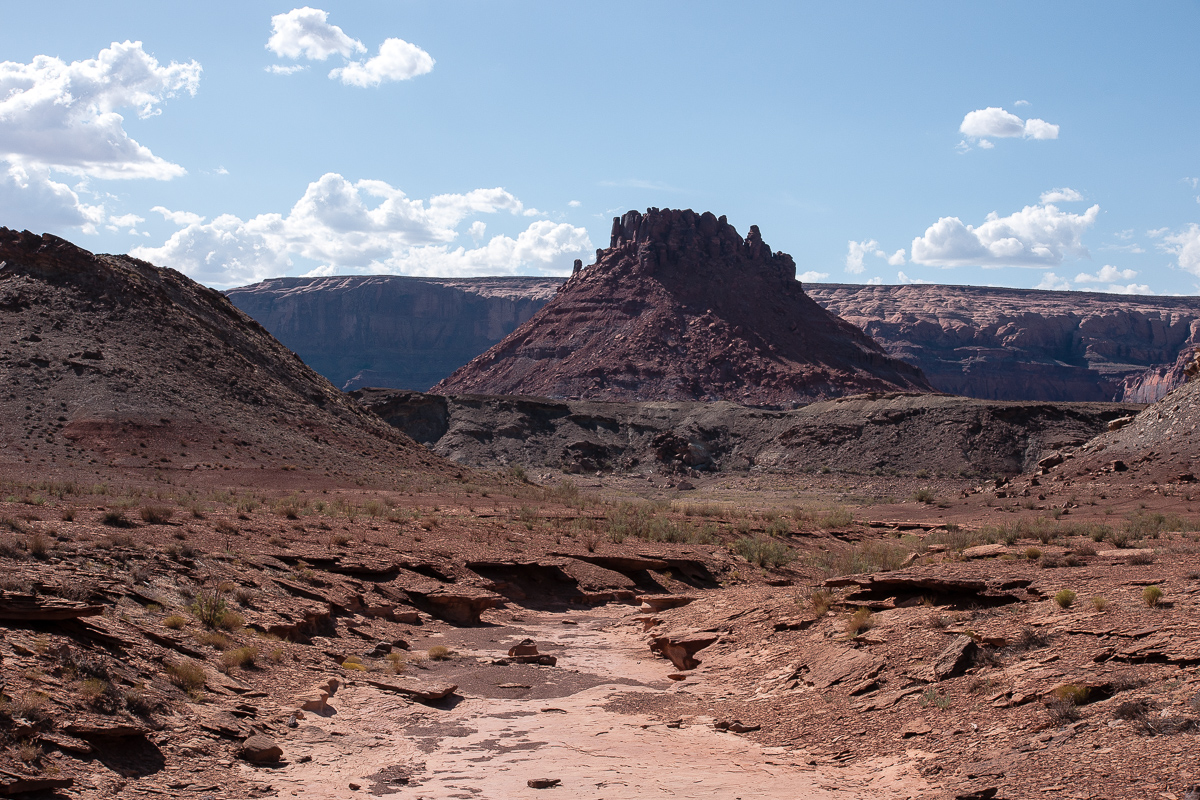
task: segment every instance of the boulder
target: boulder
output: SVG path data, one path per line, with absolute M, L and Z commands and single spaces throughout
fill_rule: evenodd
M 411 679 L 400 678 L 392 681 L 380 681 L 368 679 L 365 682 L 373 687 L 398 694 L 419 702 L 425 703 L 443 699 L 454 693 L 458 688 L 456 684 L 444 683 L 427 683 Z
M 719 640 L 719 634 L 710 632 L 690 632 L 653 638 L 650 648 L 653 652 L 670 660 L 678 670 L 684 671 L 694 669 L 702 662 L 694 658 L 694 654 Z
M 959 675 L 971 665 L 978 648 L 971 636 L 962 635 L 957 637 L 938 656 L 930 668 L 934 680 L 941 680 Z
M 512 647 L 508 651 L 509 657 L 524 656 L 535 656 L 539 655 L 536 643 L 531 639 L 527 638 Z
M 261 734 L 254 734 L 244 741 L 239 751 L 239 756 L 245 760 L 254 763 L 276 763 L 282 758 L 283 750 L 273 739 Z

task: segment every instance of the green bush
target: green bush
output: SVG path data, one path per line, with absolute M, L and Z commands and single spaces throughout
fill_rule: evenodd
M 792 562 L 796 559 L 796 554 L 789 546 L 775 540 L 755 537 L 744 537 L 733 543 L 733 550 L 750 562 L 762 567 L 780 567 Z
M 1065 609 L 1069 608 L 1074 602 L 1077 596 L 1074 591 L 1067 589 L 1063 589 L 1056 593 L 1054 597 L 1054 601 L 1060 608 Z

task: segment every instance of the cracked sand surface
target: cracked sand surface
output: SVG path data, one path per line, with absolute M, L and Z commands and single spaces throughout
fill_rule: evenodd
M 514 626 L 543 645 L 565 645 L 557 667 L 540 669 L 587 673 L 625 681 L 596 685 L 552 699 L 503 699 L 469 696 L 448 709 L 412 704 L 363 684 L 350 684 L 330 701 L 337 712 L 329 717 L 308 716 L 284 744 L 288 764 L 258 778 L 270 780 L 279 797 L 323 798 L 348 795 L 350 783 L 362 788 L 351 796 L 409 798 L 537 798 L 558 796 L 596 800 L 649 797 L 802 799 L 917 798 L 932 793 L 911 767 L 895 759 L 875 759 L 844 767 L 808 764 L 811 758 L 804 750 L 762 746 L 746 737 L 714 731 L 709 717 L 691 717 L 675 728 L 650 715 L 618 713 L 607 708 L 612 698 L 632 692 L 685 693 L 694 689 L 665 680 L 670 664 L 649 656 L 638 625 L 617 623 L 613 608 L 570 614 L 579 625 L 561 626 L 562 615 L 526 613 Z M 529 778 L 559 778 L 560 786 L 541 790 L 526 786 Z

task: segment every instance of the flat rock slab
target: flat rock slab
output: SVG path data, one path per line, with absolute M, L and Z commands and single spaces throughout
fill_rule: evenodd
M 1147 548 L 1145 549 L 1118 549 L 1106 550 L 1097 552 L 1097 556 L 1106 558 L 1127 559 L 1135 557 L 1148 557 L 1153 558 L 1155 550 Z
M 966 558 L 970 559 L 996 557 L 1004 555 L 1008 552 L 1007 546 L 1000 544 L 987 544 L 964 549 L 961 554 Z
M 379 689 L 396 693 L 420 702 L 429 702 L 443 699 L 454 693 L 458 688 L 457 684 L 443 683 L 425 683 L 411 680 L 387 681 L 365 680 L 367 684 Z
M 822 689 L 839 683 L 858 684 L 878 674 L 884 667 L 884 660 L 867 652 L 850 647 L 833 645 L 824 646 L 818 645 L 808 650 L 803 661 L 798 664 L 793 675 L 815 688 Z

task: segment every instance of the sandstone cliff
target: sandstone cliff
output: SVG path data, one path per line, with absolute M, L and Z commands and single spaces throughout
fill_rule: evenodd
M 920 367 L 939 391 L 986 399 L 1021 400 L 1154 402 L 1183 382 L 1183 364 L 1200 340 L 1200 297 L 1133 297 L 1113 294 L 934 285 L 888 286 L 810 284 L 806 289 L 816 302 L 871 334 L 889 353 Z
M 527 277 L 505 277 L 470 279 L 419 278 L 399 276 L 325 277 L 321 278 L 279 278 L 228 291 L 227 296 L 240 309 L 250 315 L 312 367 L 344 390 L 366 385 L 425 390 L 502 339 L 532 315 L 553 296 L 562 279 Z
M 614 220 L 609 249 L 598 252 L 596 264 L 577 271 L 551 302 L 503 341 L 433 388 L 442 393 L 516 394 L 610 400 L 729 400 L 748 405 L 794 404 L 867 391 L 931 388 L 918 370 L 890 356 L 860 330 L 822 309 L 802 292 L 791 256 L 772 252 L 753 225 L 744 240 L 724 218 L 685 210 L 650 210 L 644 215 L 633 210 Z

